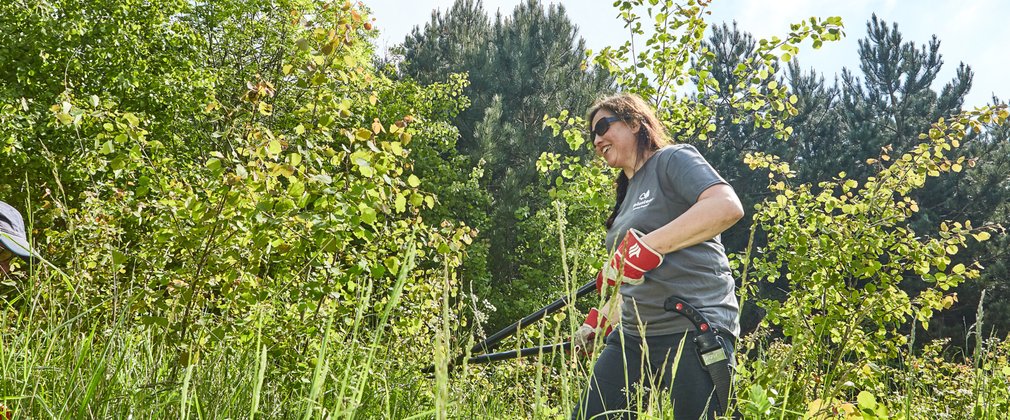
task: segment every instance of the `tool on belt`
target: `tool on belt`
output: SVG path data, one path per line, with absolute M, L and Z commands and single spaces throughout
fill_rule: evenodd
M 726 354 L 724 340 L 715 326 L 708 322 L 704 315 L 683 299 L 672 295 L 666 301 L 664 307 L 666 311 L 674 312 L 683 316 L 692 322 L 696 329 L 694 342 L 703 367 L 709 374 L 715 386 L 716 396 L 723 412 L 728 411 L 731 385 L 731 370 L 730 361 Z

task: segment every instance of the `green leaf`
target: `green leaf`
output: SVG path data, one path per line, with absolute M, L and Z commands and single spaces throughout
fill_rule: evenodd
M 410 187 L 415 188 L 419 186 L 420 185 L 420 181 L 415 175 L 411 174 L 408 178 L 407 182 Z
M 874 395 L 866 391 L 861 391 L 857 396 L 857 403 L 861 410 L 868 410 L 872 411 L 876 408 L 877 404 Z
M 206 163 L 206 167 L 211 170 L 217 172 L 222 166 L 221 160 L 217 158 L 210 158 Z
M 99 150 L 99 153 L 104 155 L 108 155 L 109 154 L 114 153 L 115 149 L 113 142 L 110 140 L 104 143 Z
M 370 224 L 374 224 L 377 220 L 377 216 L 376 211 L 365 203 L 359 203 L 358 208 L 361 219 L 364 223 Z
M 302 182 L 296 180 L 292 181 L 288 189 L 288 195 L 296 198 L 301 196 L 305 191 L 305 184 Z
M 142 325 L 158 325 L 162 327 L 167 327 L 169 324 L 168 318 L 160 317 L 140 315 L 139 319 Z
M 394 202 L 395 210 L 398 212 L 404 212 L 406 209 L 406 198 L 401 194 L 397 194 L 395 199 Z
M 114 250 L 112 252 L 112 256 L 113 264 L 118 265 L 116 266 L 121 265 L 125 263 L 128 259 L 127 255 L 121 252 Z
M 123 117 L 127 122 L 130 127 L 133 128 L 137 127 L 139 124 L 139 119 L 132 113 L 127 113 L 123 115 Z
M 399 269 L 400 261 L 396 257 L 391 256 L 384 259 L 384 265 L 388 268 L 390 272 L 395 272 Z
M 282 150 L 282 146 L 280 142 L 276 140 L 271 140 L 268 144 L 267 149 L 268 153 L 272 156 L 278 155 Z
M 66 125 L 70 125 L 73 121 L 73 119 L 69 114 L 65 113 L 57 113 L 57 118 L 62 124 Z

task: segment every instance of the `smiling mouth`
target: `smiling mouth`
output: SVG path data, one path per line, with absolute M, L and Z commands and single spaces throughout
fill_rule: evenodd
M 605 154 L 614 146 L 611 145 L 609 146 L 607 146 L 602 149 L 602 154 L 606 155 Z

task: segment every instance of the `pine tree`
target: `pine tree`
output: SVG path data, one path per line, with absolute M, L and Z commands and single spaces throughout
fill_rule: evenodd
M 564 142 L 543 129 L 543 115 L 556 115 L 563 110 L 587 109 L 592 100 L 612 84 L 607 74 L 593 69 L 584 69 L 585 46 L 562 6 L 545 7 L 537 0 L 529 0 L 516 7 L 511 15 L 497 14 L 491 23 L 480 1 L 458 0 L 446 13 L 435 12 L 423 30 L 417 27 L 403 44 L 404 60 L 400 69 L 404 76 L 427 82 L 442 80 L 450 73 L 466 73 L 470 83 L 464 93 L 473 104 L 452 120 L 461 133 L 456 149 L 469 159 L 470 167 L 480 167 L 483 172 L 482 185 L 491 195 L 488 225 L 478 227 L 489 247 L 488 267 L 491 279 L 476 282 L 476 292 L 499 304 L 501 310 L 492 321 L 504 322 L 540 305 L 559 286 L 548 280 L 561 278 L 554 233 L 545 232 L 544 221 L 530 216 L 550 205 L 542 175 L 536 171 L 535 161 L 545 151 L 568 155 L 572 153 Z

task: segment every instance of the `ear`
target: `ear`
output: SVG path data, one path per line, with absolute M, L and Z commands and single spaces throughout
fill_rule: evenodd
M 632 132 L 637 135 L 642 127 L 642 125 L 637 119 L 633 119 L 627 122 L 627 123 Z

